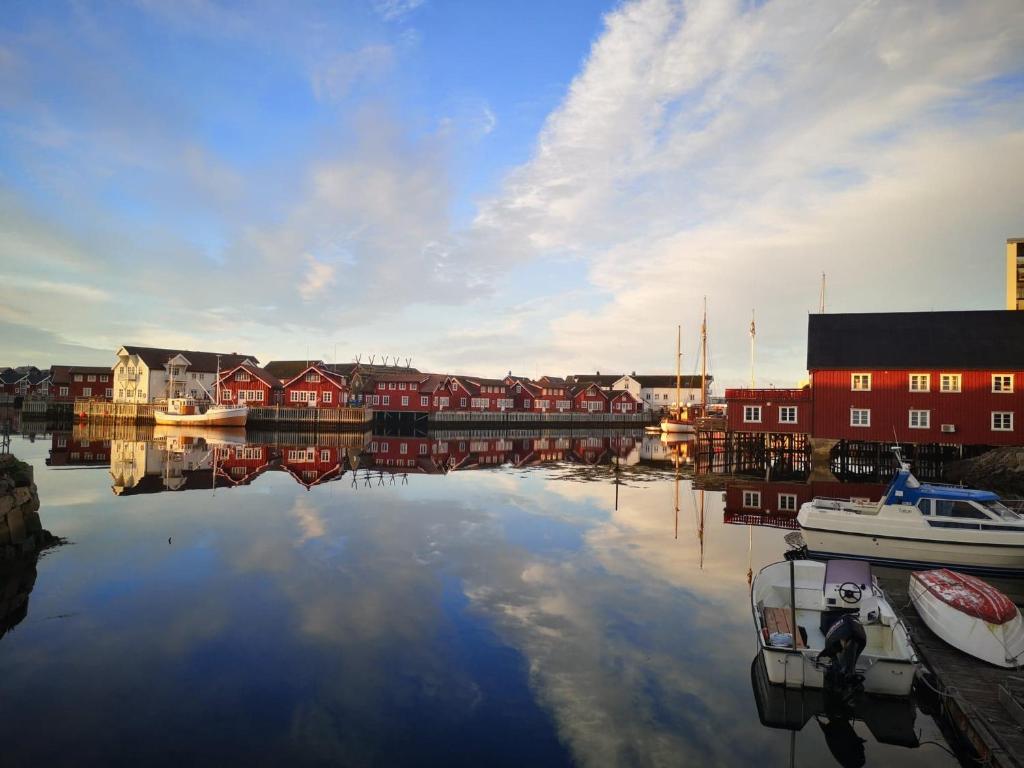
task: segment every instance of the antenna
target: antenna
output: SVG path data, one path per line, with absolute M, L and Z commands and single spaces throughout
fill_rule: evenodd
M 406 368 L 411 368 L 411 357 L 406 357 L 405 360 L 406 364 Z
M 375 355 L 370 355 L 369 358 L 369 366 L 373 366 L 375 362 Z
M 354 361 L 357 366 L 360 364 L 361 360 L 361 354 L 357 353 L 354 358 Z

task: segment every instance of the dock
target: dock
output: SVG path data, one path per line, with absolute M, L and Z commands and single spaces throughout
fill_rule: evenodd
M 1009 693 L 1020 690 L 1024 681 L 1024 672 L 996 667 L 969 656 L 942 641 L 927 627 L 910 602 L 909 591 L 909 572 L 888 568 L 885 576 L 879 575 L 879 584 L 885 592 L 890 603 L 907 627 L 920 661 L 932 673 L 930 682 L 938 692 L 944 719 L 975 751 L 981 764 L 1009 768 L 1024 768 L 1024 721 L 1017 720 L 1012 710 L 1020 707 Z

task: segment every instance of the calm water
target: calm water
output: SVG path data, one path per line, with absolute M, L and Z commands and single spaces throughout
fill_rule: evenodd
M 209 443 L 125 433 L 109 441 L 92 434 L 15 439 L 11 451 L 35 465 L 44 528 L 72 542 L 43 554 L 35 573 L 6 574 L 5 591 L 31 590 L 26 617 L 0 639 L 0 692 L 4 725 L 3 764 L 262 765 L 789 765 L 836 765 L 825 736 L 836 742 L 844 733 L 814 718 L 815 697 L 778 693 L 761 704 L 768 720 L 809 719 L 798 733 L 762 725 L 752 680 L 755 641 L 748 599 L 748 573 L 782 557 L 784 529 L 742 525 L 721 491 L 702 493 L 678 477 L 661 444 L 644 444 L 640 436 L 504 438 L 449 435 L 425 442 L 350 436 L 320 444 Z M 879 709 L 872 726 L 883 740 L 919 743 L 915 748 L 882 743 L 863 720 L 853 723 L 870 765 L 955 766 L 933 719 L 912 706 Z

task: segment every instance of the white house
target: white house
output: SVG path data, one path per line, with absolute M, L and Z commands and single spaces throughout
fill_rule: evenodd
M 218 367 L 223 371 L 245 363 L 259 365 L 255 356 L 247 355 L 129 346 L 123 346 L 116 353 L 118 361 L 113 367 L 113 402 L 150 403 L 170 397 L 193 397 L 199 400 L 209 400 L 215 386 Z

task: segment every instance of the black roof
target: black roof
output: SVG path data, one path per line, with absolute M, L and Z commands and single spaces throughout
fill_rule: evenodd
M 124 350 L 130 355 L 136 355 L 151 369 L 156 369 L 164 367 L 168 360 L 180 354 L 190 362 L 190 371 L 212 372 L 216 371 L 219 357 L 221 370 L 233 368 L 248 360 L 258 364 L 258 360 L 255 356 L 233 353 L 222 353 L 188 350 L 156 348 L 128 345 L 124 345 Z
M 902 369 L 919 368 L 1024 369 L 1024 311 L 1000 310 L 973 311 L 823 314 L 809 314 L 807 370 L 862 368 Z

